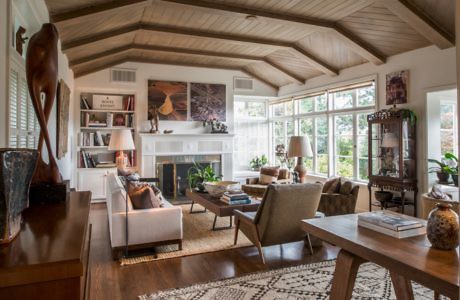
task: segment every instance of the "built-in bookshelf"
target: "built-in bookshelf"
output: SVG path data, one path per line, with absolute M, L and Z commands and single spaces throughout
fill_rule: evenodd
M 77 165 L 78 169 L 103 168 L 111 168 L 115 167 L 115 159 L 118 154 L 114 151 L 109 151 L 108 148 L 112 131 L 122 129 L 132 129 L 134 139 L 135 117 L 135 96 L 132 94 L 116 94 L 80 93 L 80 120 L 79 129 L 77 137 Z M 128 159 L 128 167 L 136 167 L 136 156 L 135 151 L 124 151 Z

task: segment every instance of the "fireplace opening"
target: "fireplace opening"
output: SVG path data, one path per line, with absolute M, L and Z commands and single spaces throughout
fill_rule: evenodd
M 186 202 L 188 200 L 185 195 L 185 191 L 189 186 L 187 178 L 189 171 L 189 169 L 193 167 L 195 163 L 202 166 L 210 165 L 217 175 L 222 175 L 222 162 L 221 155 L 182 155 L 178 156 L 156 156 L 156 168 L 160 187 L 164 196 L 169 199 L 173 200 L 175 204 L 182 202 Z

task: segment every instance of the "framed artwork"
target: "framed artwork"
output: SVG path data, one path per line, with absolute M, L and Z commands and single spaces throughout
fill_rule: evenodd
M 386 105 L 393 105 L 407 103 L 408 98 L 409 78 L 409 70 L 405 70 L 401 71 L 386 74 Z
M 159 120 L 166 120 L 187 121 L 187 82 L 182 82 L 166 81 L 148 80 L 148 119 L 151 120 L 153 116 L 155 108 L 158 108 Z
M 222 122 L 226 121 L 226 84 L 213 84 L 195 83 L 191 83 L 190 92 L 191 96 L 191 119 L 194 121 L 203 121 L 209 119 L 216 119 Z
M 71 93 L 70 89 L 64 81 L 65 80 L 61 79 L 58 84 L 57 97 L 57 144 L 56 142 L 57 148 L 56 155 L 59 160 L 64 157 L 68 150 L 68 133 L 69 113 L 70 93 Z

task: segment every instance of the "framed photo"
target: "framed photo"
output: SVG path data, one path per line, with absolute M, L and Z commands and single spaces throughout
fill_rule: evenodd
M 148 119 L 151 120 L 154 114 L 153 112 L 156 107 L 158 109 L 159 120 L 166 120 L 187 121 L 187 82 L 182 82 L 166 81 L 148 80 Z
M 407 103 L 408 99 L 409 79 L 409 70 L 400 71 L 391 73 L 386 75 L 386 105 L 393 105 Z
M 195 83 L 191 83 L 190 92 L 191 96 L 191 119 L 195 121 L 203 121 L 209 119 L 216 119 L 222 122 L 226 121 L 226 84 L 213 84 Z

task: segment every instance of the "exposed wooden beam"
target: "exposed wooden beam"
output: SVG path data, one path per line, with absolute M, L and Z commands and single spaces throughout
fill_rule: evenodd
M 278 64 L 273 60 L 268 58 L 267 57 L 264 61 L 271 66 L 276 69 L 280 71 L 285 75 L 295 82 L 299 84 L 303 84 L 305 83 L 305 79 L 297 75 L 283 67 Z
M 394 14 L 413 28 L 419 33 L 441 49 L 446 49 L 455 45 L 455 36 L 437 24 L 422 11 L 407 0 L 381 0 L 378 2 L 382 4 Z
M 276 85 L 264 78 L 245 68 L 242 68 L 241 71 L 247 75 L 256 79 L 268 85 L 276 90 L 279 90 L 279 86 Z
M 128 51 L 132 49 L 132 45 L 130 44 L 131 45 L 127 45 L 115 48 L 95 54 L 76 59 L 72 60 L 69 61 L 69 67 L 73 67 L 86 63 L 93 62 L 96 60 L 114 55 L 120 54 L 124 52 Z
M 246 15 L 253 15 L 269 21 L 281 21 L 287 23 L 312 27 L 317 29 L 328 30 L 332 32 L 337 36 L 351 49 L 369 61 L 375 64 L 380 64 L 384 63 L 386 59 L 384 55 L 374 48 L 351 33 L 346 31 L 339 25 L 333 22 L 326 21 L 319 19 L 303 17 L 289 14 L 276 13 L 267 11 L 218 2 L 205 1 L 201 0 L 160 0 L 166 2 L 204 8 Z
M 301 57 L 304 59 L 314 67 L 326 74 L 333 75 L 337 75 L 338 71 L 328 65 L 324 62 L 310 54 L 305 50 L 294 44 L 277 40 L 251 37 L 239 35 L 217 33 L 213 32 L 200 30 L 152 24 L 141 24 L 143 23 L 130 25 L 116 29 L 91 35 L 63 43 L 62 48 L 64 51 L 69 49 L 86 45 L 101 40 L 132 32 L 140 31 L 141 30 L 167 33 L 191 36 L 200 38 L 204 38 L 253 44 L 293 50 L 301 54 Z
M 84 16 L 95 14 L 128 6 L 136 4 L 148 5 L 151 2 L 148 0 L 116 0 L 86 7 L 62 13 L 55 14 L 51 15 L 50 19 L 52 23 L 57 23 L 83 17 Z

